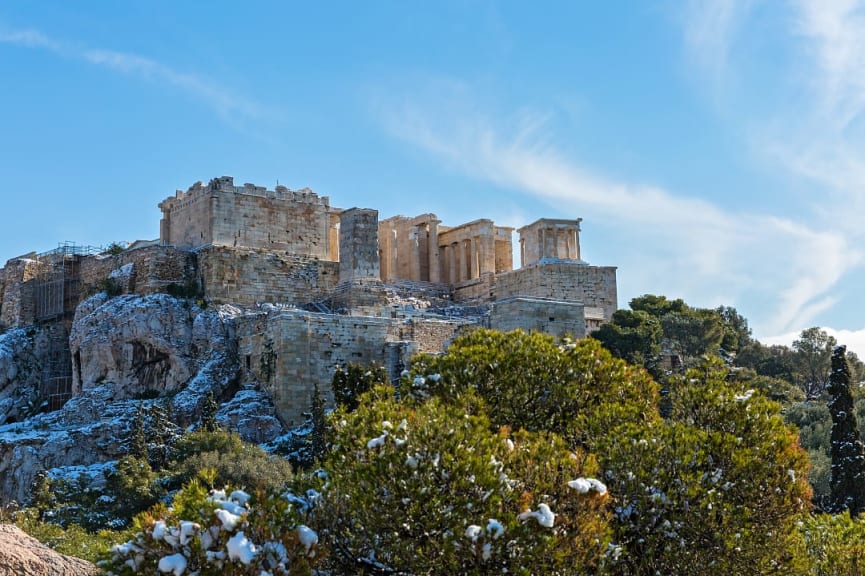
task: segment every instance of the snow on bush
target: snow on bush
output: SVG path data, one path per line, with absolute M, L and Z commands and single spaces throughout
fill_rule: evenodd
M 477 414 L 470 398 L 465 406 L 450 405 L 435 398 L 420 402 L 394 400 L 393 389 L 380 387 L 363 396 L 356 411 L 337 411 L 331 420 L 333 448 L 324 464 L 330 474 L 319 486 L 320 494 L 309 518 L 328 552 L 324 567 L 334 574 L 373 573 L 429 574 L 486 574 L 525 573 L 529 565 L 533 574 L 590 573 L 599 566 L 608 545 L 608 496 L 599 481 L 595 489 L 581 493 L 570 488 L 567 482 L 599 471 L 591 456 L 573 453 L 561 438 L 544 433 L 494 431 L 485 416 Z M 425 377 L 426 382 L 439 378 Z
M 133 540 L 113 547 L 108 558 L 99 563 L 109 574 L 118 576 L 141 573 L 156 574 L 170 574 L 174 576 L 259 575 L 264 574 L 289 576 L 309 573 L 318 543 L 318 535 L 309 527 L 298 522 L 301 517 L 286 495 L 261 495 L 256 498 L 241 490 L 235 490 L 228 495 L 226 490 L 206 491 L 196 479 L 176 495 L 172 508 L 159 505 L 135 519 L 139 531 Z

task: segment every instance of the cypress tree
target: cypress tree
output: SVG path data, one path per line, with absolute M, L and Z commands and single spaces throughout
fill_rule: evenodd
M 201 418 L 201 427 L 208 432 L 214 432 L 218 427 L 216 416 L 219 408 L 212 391 L 210 391 L 202 409 Z
M 317 384 L 315 384 L 312 396 L 312 403 L 311 412 L 313 428 L 312 433 L 312 455 L 314 459 L 320 459 L 324 457 L 327 448 L 326 437 L 326 424 L 325 420 L 326 416 L 325 403 Z
M 853 518 L 865 509 L 865 447 L 862 443 L 854 409 L 854 404 L 850 388 L 851 372 L 846 357 L 846 346 L 836 346 L 831 357 L 831 371 L 828 388 L 831 398 L 828 405 L 833 421 L 830 440 L 831 472 L 830 486 L 831 490 L 830 511 L 838 513 L 846 509 Z

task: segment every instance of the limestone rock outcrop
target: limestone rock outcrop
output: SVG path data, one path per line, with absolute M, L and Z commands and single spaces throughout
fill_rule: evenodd
M 0 502 L 13 500 L 27 503 L 34 479 L 40 471 L 77 466 L 86 466 L 94 463 L 116 460 L 128 451 L 127 442 L 137 411 L 137 402 L 113 402 L 109 399 L 114 393 L 111 385 L 104 385 L 90 390 L 72 399 L 60 410 L 44 414 L 39 414 L 21 422 L 0 426 Z
M 0 576 L 83 576 L 100 574 L 99 568 L 85 560 L 63 555 L 49 548 L 13 525 L 0 524 Z
M 21 420 L 38 407 L 39 387 L 41 379 L 39 345 L 37 337 L 40 331 L 35 328 L 25 329 L 16 327 L 0 335 L 0 424 L 10 421 Z
M 181 300 L 162 293 L 145 296 L 127 295 L 110 298 L 103 292 L 83 302 L 76 312 L 70 336 L 70 348 L 73 360 L 74 389 L 87 390 L 103 383 L 113 383 L 115 400 L 154 397 L 179 390 L 191 380 L 211 357 L 230 354 L 230 340 L 222 313 L 205 311 L 187 300 Z
M 73 322 L 70 339 L 76 393 L 61 409 L 41 414 L 21 394 L 31 389 L 38 391 L 40 365 L 44 362 L 39 328 L 14 329 L 0 337 L 0 407 L 11 406 L 6 412 L 0 412 L 0 502 L 28 502 L 32 485 L 38 473 L 47 469 L 53 476 L 101 475 L 104 466 L 127 454 L 140 404 L 155 403 L 171 408 L 174 422 L 184 427 L 196 424 L 210 395 L 224 402 L 216 417 L 222 427 L 236 431 L 247 441 L 263 443 L 272 440 L 285 432 L 270 397 L 253 382 L 239 387 L 234 319 L 243 312 L 228 305 L 205 311 L 189 301 L 165 295 L 107 297 L 103 292 L 80 303 Z
M 260 444 L 268 442 L 285 432 L 284 428 L 276 416 L 276 409 L 269 395 L 251 385 L 242 389 L 229 401 L 223 404 L 217 413 L 216 418 L 219 425 L 225 429 L 234 430 L 246 441 Z

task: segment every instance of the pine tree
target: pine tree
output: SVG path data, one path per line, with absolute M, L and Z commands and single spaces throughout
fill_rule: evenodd
M 830 486 L 831 490 L 831 511 L 838 512 L 848 510 L 851 516 L 856 516 L 865 509 L 865 449 L 860 436 L 850 387 L 851 373 L 846 357 L 846 346 L 836 346 L 831 357 L 831 371 L 828 389 L 832 397 L 828 405 L 833 421 L 830 440 L 831 470 Z

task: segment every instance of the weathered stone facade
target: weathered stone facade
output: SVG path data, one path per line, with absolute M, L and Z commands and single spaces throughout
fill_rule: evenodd
M 581 259 L 579 235 L 581 220 L 542 219 L 519 229 L 521 267 L 513 269 L 513 229 L 484 218 L 456 226 L 444 226 L 435 214 L 379 220 L 377 210 L 365 208 L 336 209 L 309 189 L 294 191 L 279 185 L 274 191 L 253 185 L 235 186 L 231 177 L 221 177 L 176 193 L 159 204 L 163 214 L 159 241 L 141 241 L 118 253 L 55 255 L 48 259 L 32 253 L 9 261 L 0 271 L 0 322 L 9 326 L 52 321 L 69 322 L 80 298 L 107 288 L 117 293 L 145 295 L 164 292 L 196 300 L 201 305 L 233 304 L 244 308 L 235 323 L 240 367 L 268 388 L 285 423 L 298 423 L 309 406 L 314 384 L 327 395 L 335 366 L 349 362 L 380 363 L 396 378 L 414 351 L 439 352 L 466 326 L 479 325 L 505 330 L 517 328 L 582 337 L 610 319 L 617 306 L 616 268 L 591 266 Z M 61 291 L 59 303 L 51 304 L 55 286 L 75 288 Z
M 222 246 L 213 246 L 197 251 L 199 283 L 201 291 L 208 301 L 215 304 L 231 303 L 241 305 L 252 305 L 262 302 L 285 303 L 303 303 L 322 300 L 332 293 L 339 280 L 339 264 L 310 257 L 248 248 L 239 249 Z
M 231 176 L 212 179 L 207 185 L 197 182 L 185 192 L 178 190 L 175 195 L 164 200 L 159 206 L 163 213 L 160 230 L 160 239 L 163 244 L 186 248 L 214 245 L 282 251 L 297 255 L 336 260 L 336 252 L 330 249 L 334 236 L 332 232 L 338 224 L 338 210 L 331 210 L 328 197 L 320 197 L 309 189 L 294 191 L 280 185 L 273 190 L 251 184 L 235 187 Z
M 331 381 L 336 368 L 350 363 L 377 364 L 385 367 L 391 377 L 395 379 L 406 366 L 411 355 L 417 352 L 438 352 L 464 327 L 471 325 L 469 321 L 415 318 L 401 319 L 316 313 L 294 310 L 280 310 L 245 316 L 237 322 L 238 353 L 243 367 L 267 389 L 286 425 L 291 426 L 302 423 L 310 406 L 312 392 L 316 385 L 326 398 L 332 399 Z

